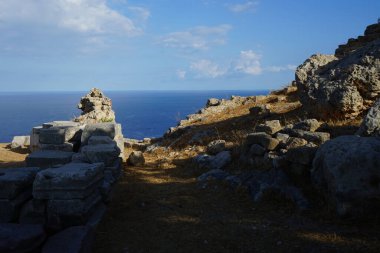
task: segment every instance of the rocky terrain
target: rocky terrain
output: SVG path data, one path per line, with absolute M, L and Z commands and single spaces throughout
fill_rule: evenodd
M 34 152 L 26 157 L 26 164 L 40 169 L 30 169 L 24 181 L 33 183 L 33 190 L 26 198 L 19 189 L 1 198 L 4 203 L 12 202 L 14 197 L 28 199 L 24 207 L 16 206 L 22 212 L 8 212 L 9 221 L 37 219 L 30 210 L 39 210 L 35 201 L 46 202 L 48 215 L 43 227 L 34 227 L 26 241 L 42 245 L 44 249 L 56 249 L 61 238 L 84 238 L 88 234 L 88 224 L 73 228 L 71 213 L 56 213 L 65 204 L 89 208 L 99 197 L 107 207 L 107 212 L 97 228 L 94 252 L 378 252 L 380 247 L 379 221 L 380 193 L 380 76 L 380 24 L 367 26 L 365 34 L 340 46 L 334 55 L 313 55 L 297 68 L 294 81 L 282 89 L 272 92 L 266 96 L 239 97 L 235 95 L 229 99 L 209 99 L 204 107 L 172 127 L 160 138 L 137 140 L 122 138 L 120 126 L 112 122 L 115 118 L 110 101 L 96 88 L 81 100 L 82 116 L 69 124 L 60 122 L 50 123 L 33 129 L 30 138 L 30 147 Z M 47 182 L 58 174 L 73 171 L 79 165 L 93 173 L 84 173 L 91 183 L 99 179 L 101 191 L 97 194 L 93 183 L 76 189 L 68 196 L 58 189 L 70 185 L 69 180 L 63 175 L 56 188 L 51 188 Z M 10 148 L 20 153 L 29 144 L 26 138 L 16 138 Z M 115 176 L 111 164 L 121 157 L 125 157 L 120 178 Z M 0 163 L 0 167 L 12 167 L 12 151 L 3 149 L 0 153 L 9 158 Z M 70 159 L 60 155 L 51 160 L 47 152 L 70 152 Z M 89 240 L 80 239 L 78 245 L 87 249 Z M 16 225 L 6 225 L 1 231 L 14 231 Z M 87 201 L 72 201 L 83 196 Z M 108 192 L 112 188 L 112 202 Z

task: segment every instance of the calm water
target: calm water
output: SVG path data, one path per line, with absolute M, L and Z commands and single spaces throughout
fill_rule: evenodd
M 228 98 L 232 95 L 248 96 L 253 95 L 260 95 L 268 93 L 267 91 L 124 91 L 120 92 L 110 91 L 104 93 L 113 100 L 113 108 L 116 112 L 117 122 L 122 123 L 124 136 L 130 138 L 157 137 L 161 136 L 168 128 L 177 124 L 179 120 L 184 118 L 189 114 L 194 113 L 204 106 L 208 98 L 212 97 L 221 98 Z M 76 107 L 80 99 L 86 92 L 42 92 L 40 93 L 0 93 L 0 142 L 10 142 L 15 135 L 28 135 L 33 126 L 37 126 L 45 122 L 56 120 L 69 120 L 81 114 Z

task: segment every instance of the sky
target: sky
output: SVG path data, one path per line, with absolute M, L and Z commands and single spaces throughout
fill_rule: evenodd
M 106 90 L 265 90 L 283 87 L 294 79 L 294 69 L 314 53 L 333 54 L 338 45 L 346 42 L 349 38 L 361 35 L 367 25 L 375 23 L 380 16 L 380 0 L 233 0 L 51 0 L 0 0 L 0 91 L 83 91 L 96 87 Z

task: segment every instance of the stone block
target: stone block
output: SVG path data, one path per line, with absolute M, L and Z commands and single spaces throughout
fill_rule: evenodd
M 26 190 L 31 190 L 36 174 L 41 170 L 38 168 L 34 168 L 23 168 L 1 169 L 0 172 L 0 199 L 13 199 L 17 197 L 20 193 Z
M 89 196 L 84 199 L 67 199 L 63 200 L 55 199 L 47 201 L 48 223 L 49 228 L 51 225 L 51 221 L 53 220 L 55 226 L 60 228 L 65 227 L 71 226 L 82 225 L 86 224 L 88 220 L 95 211 L 97 206 L 101 203 L 102 199 L 99 190 L 95 191 Z
M 46 222 L 46 201 L 34 199 L 31 199 L 24 204 L 21 209 L 19 219 L 19 223 L 24 224 L 45 224 Z
M 115 161 L 119 158 L 120 153 L 120 149 L 114 144 L 99 144 L 97 145 L 91 145 L 83 146 L 81 149 L 81 153 L 85 156 L 88 161 L 92 163 L 96 163 L 103 162 L 106 166 L 113 165 Z
M 40 130 L 39 139 L 39 143 L 44 144 L 63 144 L 65 141 L 65 129 L 53 127 L 49 128 L 44 128 Z
M 11 146 L 10 146 L 12 150 L 25 148 L 25 147 L 30 145 L 30 136 L 14 136 L 11 143 Z
M 28 167 L 35 167 L 46 168 L 53 167 L 59 165 L 63 165 L 71 162 L 72 157 L 74 153 L 72 152 L 59 151 L 51 150 L 42 150 L 31 153 L 26 159 L 26 163 Z
M 62 144 L 66 142 L 72 142 L 77 141 L 78 143 L 81 139 L 82 129 L 82 127 L 78 126 L 54 126 L 56 127 L 45 128 L 41 129 L 40 132 L 39 142 L 42 144 Z
M 74 144 L 69 142 L 66 142 L 62 144 L 39 144 L 39 149 L 42 150 L 57 150 L 69 152 L 73 152 L 74 146 Z
M 95 235 L 94 230 L 87 226 L 75 226 L 66 229 L 50 237 L 44 245 L 42 249 L 42 253 L 92 253 L 92 246 L 94 241 Z
M 99 187 L 104 176 L 104 165 L 101 163 L 92 164 L 80 163 L 70 163 L 58 168 L 49 169 L 39 172 L 37 175 L 33 185 L 33 196 L 37 199 L 55 199 L 59 200 L 82 199 L 88 196 Z
M 256 126 L 256 131 L 259 132 L 264 132 L 268 134 L 274 134 L 282 129 L 282 127 L 279 120 L 272 120 L 270 121 L 265 121 L 265 123 L 260 125 Z
M 115 141 L 108 136 L 91 136 L 88 141 L 88 145 L 92 145 L 105 144 L 115 144 Z
M 122 136 L 121 126 L 120 124 L 112 123 L 97 123 L 95 124 L 90 124 L 86 125 L 84 129 L 82 134 L 81 139 L 82 146 L 88 144 L 88 140 L 89 140 L 91 136 L 107 136 L 111 138 L 113 140 L 118 136 Z
M 276 139 L 271 137 L 270 135 L 264 132 L 260 132 L 256 133 L 252 133 L 247 135 L 246 141 L 247 145 L 258 144 L 260 145 L 264 148 L 268 150 L 273 150 L 278 146 L 280 142 Z
M 37 252 L 38 248 L 42 245 L 46 237 L 46 235 L 42 225 L 28 224 L 18 224 L 4 223 L 0 225 L 0 252 L 9 253 L 32 252 Z
M 31 152 L 35 152 L 35 151 L 39 150 L 39 137 L 40 131 L 42 128 L 42 126 L 36 126 L 38 127 L 33 127 L 31 132 L 30 139 L 30 146 L 29 148 Z
M 19 215 L 20 210 L 23 204 L 27 201 L 32 198 L 32 195 L 30 190 L 26 190 L 18 195 L 16 198 L 12 199 L 0 199 L 0 223 L 3 222 L 12 222 L 17 220 Z

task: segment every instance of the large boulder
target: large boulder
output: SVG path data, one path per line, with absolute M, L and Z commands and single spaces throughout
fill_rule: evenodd
M 115 122 L 115 114 L 112 108 L 112 102 L 109 98 L 104 95 L 102 91 L 94 87 L 87 95 L 81 98 L 78 108 L 82 110 L 82 115 L 73 120 L 77 122 L 86 123 L 92 123 L 111 122 Z
M 334 55 L 313 55 L 297 68 L 296 73 L 296 81 L 300 96 L 300 99 L 304 107 L 312 114 L 319 117 L 329 117 L 348 118 L 356 116 L 366 108 L 366 101 L 371 101 L 380 94 L 380 39 L 364 42 L 358 47 L 344 54 Z
M 380 100 L 377 100 L 373 106 L 370 109 L 367 114 L 364 118 L 359 129 L 356 134 L 360 135 L 361 136 L 379 136 L 380 134 Z
M 312 176 L 313 181 L 318 189 L 322 191 L 331 205 L 336 207 L 337 213 L 342 216 L 350 216 L 356 218 L 364 217 L 369 214 L 378 213 L 380 205 L 380 139 L 375 137 L 342 136 L 328 141 L 319 148 L 313 161 Z

